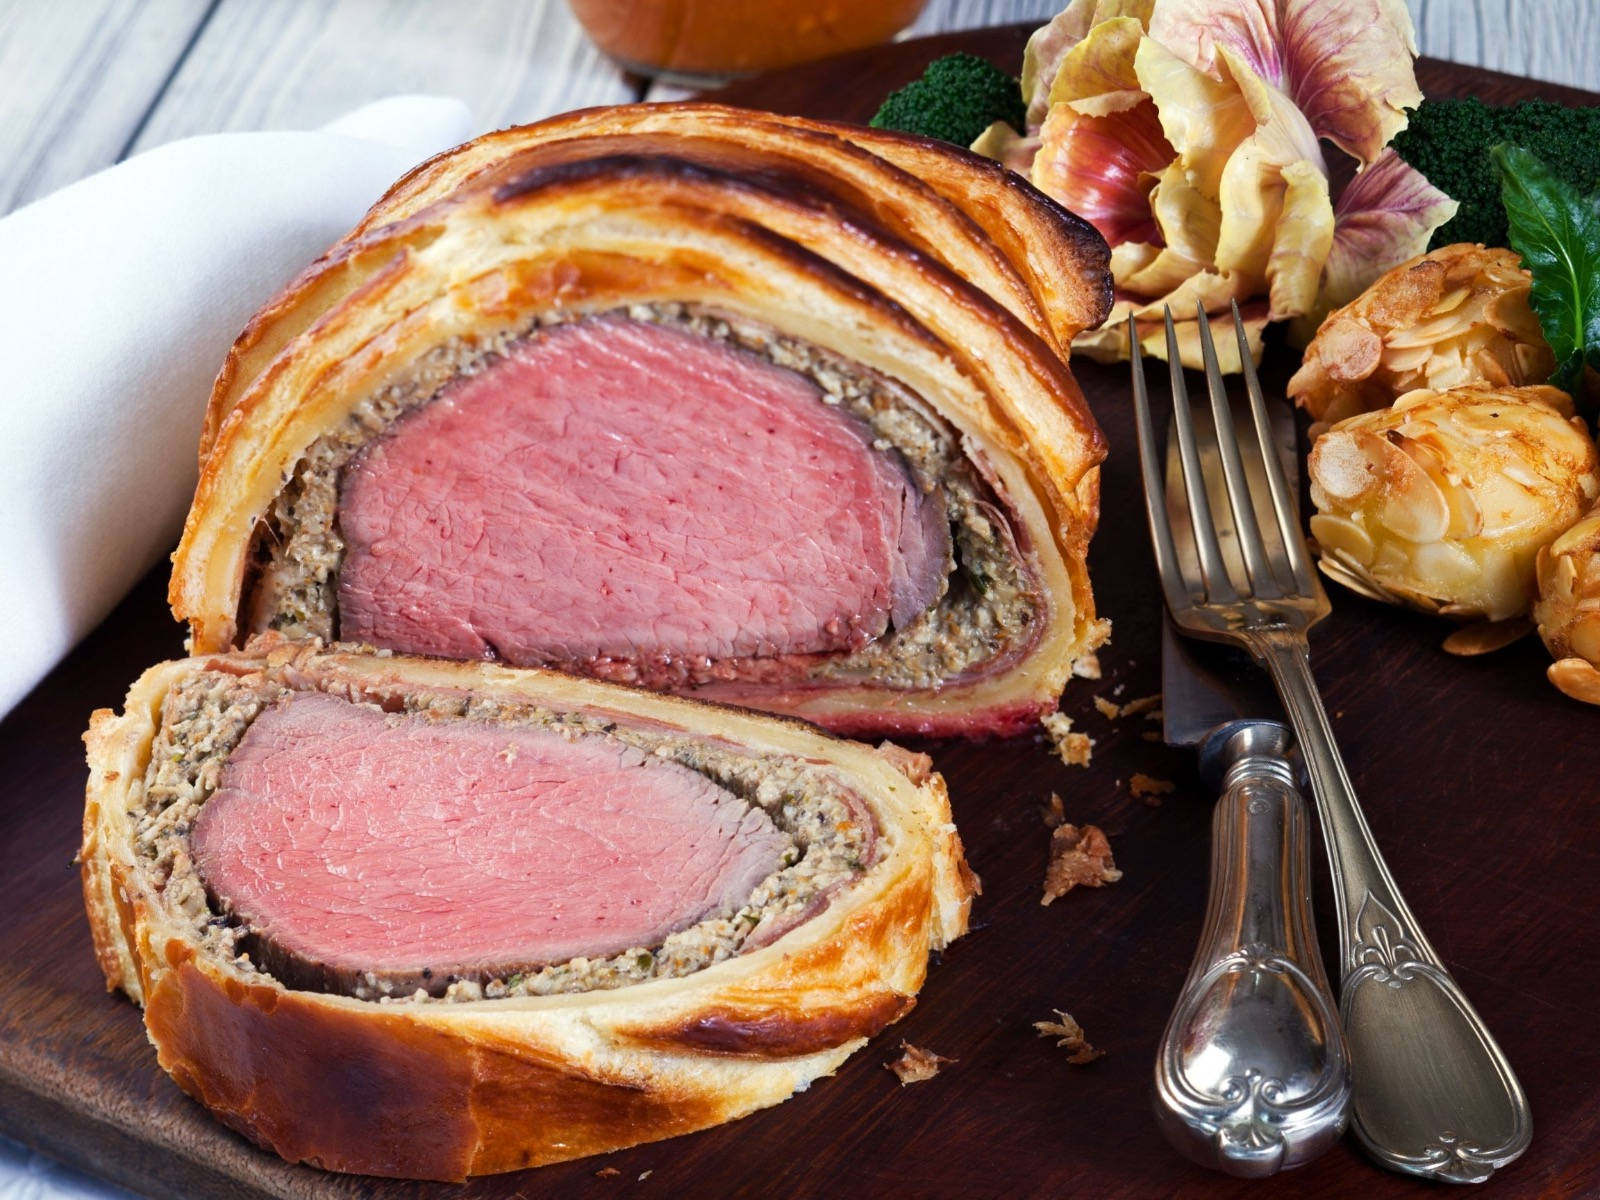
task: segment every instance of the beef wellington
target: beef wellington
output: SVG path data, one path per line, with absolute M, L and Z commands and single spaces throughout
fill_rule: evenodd
M 931 954 L 964 932 L 975 878 L 967 871 L 942 782 L 922 756 L 835 740 L 805 724 L 566 675 L 489 663 L 336 652 L 266 634 L 250 650 L 158 665 L 134 683 L 122 714 L 96 712 L 87 740 L 91 770 L 80 863 L 95 947 L 108 983 L 139 1002 L 162 1068 L 227 1124 L 291 1161 L 371 1175 L 453 1179 L 579 1157 L 707 1127 L 780 1101 L 827 1073 L 913 1004 Z
M 1102 320 L 1111 300 L 1107 249 L 1094 230 L 997 165 L 941 143 L 699 104 L 594 109 L 487 136 L 428 162 L 398 183 L 361 224 L 257 315 L 234 345 L 215 388 L 202 440 L 202 477 L 175 562 L 171 600 L 197 654 L 224 651 L 263 631 L 425 655 L 542 667 L 805 717 L 837 731 L 995 734 L 1021 730 L 1054 705 L 1075 661 L 1101 640 L 1084 559 L 1097 516 L 1102 439 L 1064 362 L 1071 335 Z

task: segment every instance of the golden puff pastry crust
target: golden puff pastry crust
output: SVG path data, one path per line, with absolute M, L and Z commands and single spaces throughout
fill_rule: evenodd
M 661 134 L 756 150 L 792 166 L 808 167 L 855 186 L 880 219 L 889 219 L 922 251 L 948 259 L 961 276 L 995 297 L 1066 356 L 1074 336 L 1103 322 L 1113 299 L 1108 250 L 1098 232 L 1000 164 L 940 141 L 869 128 L 700 103 L 673 103 L 592 108 L 488 134 L 424 162 L 400 179 L 360 223 L 254 320 L 233 347 L 214 393 L 201 443 L 202 464 L 221 421 L 249 381 L 305 326 L 305 318 L 366 276 L 356 263 L 330 275 L 318 269 L 352 242 L 382 226 L 410 217 L 522 149 L 570 138 Z M 298 297 L 298 284 L 314 276 L 320 286 Z
M 149 669 L 130 689 L 123 712 L 98 711 L 86 736 L 90 769 L 80 862 L 94 944 L 109 986 L 139 1001 L 160 1064 L 180 1086 L 233 1128 L 289 1159 L 339 1171 L 448 1180 L 574 1158 L 706 1128 L 780 1101 L 833 1070 L 868 1038 L 911 1008 L 930 954 L 963 933 L 977 881 L 967 870 L 942 781 L 922 756 L 835 740 L 803 724 L 546 672 L 482 664 L 328 652 L 267 637 L 245 652 L 165 663 Z M 209 948 L 137 843 L 134 823 L 168 693 L 201 672 L 219 672 L 392 704 L 398 694 L 448 693 L 536 706 L 735 747 L 742 753 L 826 764 L 864 801 L 878 832 L 873 861 L 817 914 L 765 946 L 689 974 L 597 991 L 448 1002 L 377 1002 L 289 988 Z
M 190 623 L 194 653 L 229 649 L 255 632 L 240 615 L 247 565 L 264 516 L 309 446 L 438 345 L 518 330 L 542 315 L 601 313 L 634 304 L 684 303 L 728 313 L 856 364 L 914 393 L 948 423 L 1001 498 L 1044 600 L 1029 644 L 997 666 L 919 689 L 844 682 L 728 697 L 857 732 L 992 733 L 1022 729 L 1055 704 L 1074 661 L 1100 640 L 1085 559 L 1098 514 L 1098 470 L 1105 444 L 1062 357 L 1072 334 L 1101 320 L 1111 301 L 1107 251 L 1091 228 L 1000 170 L 955 148 L 898 136 L 698 104 L 592 109 L 484 137 L 428 162 L 398 183 L 361 224 L 262 310 L 239 337 L 216 383 L 202 441 L 202 476 L 177 555 L 170 596 L 175 616 Z

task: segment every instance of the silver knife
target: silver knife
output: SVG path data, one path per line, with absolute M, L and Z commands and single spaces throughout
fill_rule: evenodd
M 1165 741 L 1198 750 L 1202 778 L 1221 792 L 1214 812 L 1210 888 L 1204 928 L 1190 971 L 1162 1039 L 1155 1070 L 1155 1105 L 1160 1126 L 1170 1142 L 1190 1159 L 1234 1175 L 1259 1178 L 1310 1161 L 1338 1140 L 1347 1124 L 1351 1094 L 1349 1067 L 1338 1012 L 1322 964 L 1311 918 L 1308 859 L 1308 816 L 1280 703 L 1267 676 L 1243 653 L 1177 636 L 1164 617 L 1162 648 Z M 1293 421 L 1277 431 L 1293 464 Z

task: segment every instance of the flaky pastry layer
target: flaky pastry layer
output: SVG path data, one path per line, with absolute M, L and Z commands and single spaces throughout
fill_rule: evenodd
M 99 710 L 86 737 L 90 769 L 80 862 L 94 944 L 109 986 L 139 1001 L 161 1065 L 179 1085 L 229 1125 L 288 1159 L 335 1170 L 398 1177 L 457 1179 L 589 1155 L 708 1127 L 780 1101 L 832 1071 L 868 1038 L 909 1010 L 924 979 L 928 954 L 963 934 L 976 881 L 966 867 L 942 780 L 920 755 L 835 740 L 803 724 L 541 671 L 388 656 L 335 653 L 267 638 L 252 651 L 158 664 L 132 685 L 122 714 Z M 864 875 L 834 896 L 826 909 L 768 945 L 685 976 L 598 991 L 441 1004 L 373 1002 L 286 987 L 198 945 L 192 918 L 167 896 L 136 848 L 132 825 L 167 693 L 196 672 L 219 669 L 374 699 L 401 691 L 445 691 L 581 713 L 735 746 L 744 752 L 827 763 L 863 798 L 877 826 L 879 853 Z

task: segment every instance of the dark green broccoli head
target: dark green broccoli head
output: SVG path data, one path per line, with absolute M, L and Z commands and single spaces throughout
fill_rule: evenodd
M 1586 194 L 1600 189 L 1600 108 L 1572 108 L 1545 101 L 1528 101 L 1502 108 L 1489 106 L 1476 99 L 1423 101 L 1393 143 L 1398 155 L 1461 205 L 1456 216 L 1433 234 L 1429 249 L 1457 242 L 1479 242 L 1491 246 L 1506 246 L 1508 237 L 1506 216 L 1500 200 L 1500 174 L 1488 150 L 1501 143 L 1523 146 L 1547 164 L 1553 173 Z
M 966 148 L 994 121 L 1005 121 L 1020 132 L 1025 124 L 1025 110 L 1018 81 L 987 61 L 965 52 L 934 60 L 920 78 L 889 95 L 870 122 L 872 126 L 942 139 Z

